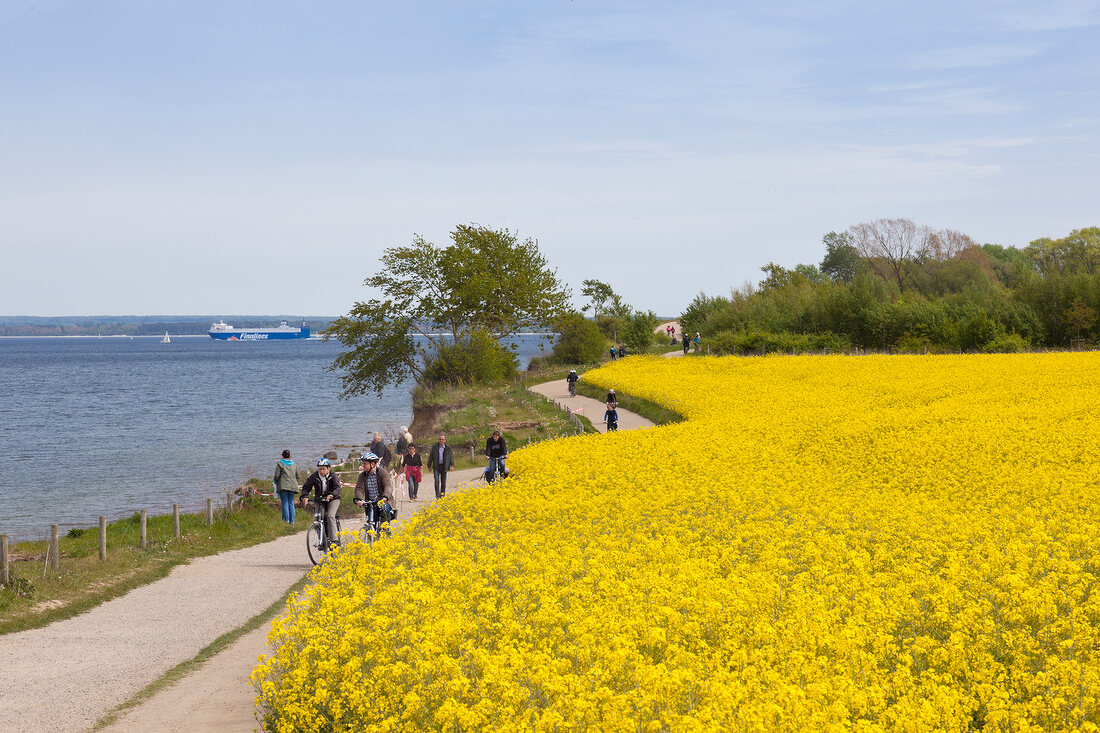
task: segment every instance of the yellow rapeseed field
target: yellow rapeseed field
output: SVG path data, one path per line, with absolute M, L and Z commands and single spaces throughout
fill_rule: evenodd
M 1097 590 L 1097 538 L 1100 534 L 1100 354 L 628 359 L 587 374 L 585 380 L 674 407 L 686 422 L 649 430 L 561 439 L 514 452 L 512 479 L 445 499 L 373 549 L 354 544 L 333 557 L 272 627 L 272 653 L 253 675 L 269 731 L 537 730 L 544 731 L 879 730 L 1095 730 L 1100 718 L 1100 594 Z

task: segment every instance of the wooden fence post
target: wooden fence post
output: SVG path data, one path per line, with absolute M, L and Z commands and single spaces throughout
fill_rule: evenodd
M 106 560 L 107 552 L 106 516 L 99 516 L 99 559 L 102 561 Z
M 58 525 L 54 524 L 51 527 L 50 554 L 50 568 L 54 570 L 58 569 L 59 565 L 59 530 Z
M 143 509 L 140 513 L 139 540 L 139 547 L 143 550 L 147 549 L 147 510 Z
M 178 539 L 181 533 L 180 528 L 180 519 L 179 504 L 173 504 L 173 519 L 174 537 Z
M 0 537 L 0 581 L 4 586 L 8 585 L 10 580 L 9 569 L 8 535 L 3 533 Z
M 208 525 L 213 525 L 214 521 L 213 502 L 212 498 L 207 498 L 207 521 Z
M 232 493 L 230 492 L 226 494 L 226 511 L 227 515 L 231 513 L 232 507 Z

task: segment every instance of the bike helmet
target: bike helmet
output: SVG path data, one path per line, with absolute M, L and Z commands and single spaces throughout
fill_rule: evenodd
M 363 461 L 379 462 L 379 457 L 372 452 L 369 451 L 362 454 L 361 459 Z
M 326 458 L 322 458 L 317 461 L 316 466 L 319 467 L 331 467 L 331 462 Z

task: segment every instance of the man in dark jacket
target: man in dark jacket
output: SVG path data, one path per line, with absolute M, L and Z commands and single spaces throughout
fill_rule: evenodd
M 436 498 L 442 498 L 446 492 L 446 486 L 447 472 L 453 469 L 454 465 L 453 452 L 447 444 L 445 435 L 440 435 L 438 443 L 429 449 L 427 467 L 433 470 Z
M 301 496 L 303 504 L 309 497 L 311 493 L 315 493 L 314 501 L 318 502 L 324 509 L 327 542 L 331 542 L 337 540 L 335 521 L 341 498 L 341 482 L 331 470 L 330 460 L 322 458 L 317 463 L 317 471 L 310 475 L 303 484 Z
M 380 432 L 373 433 L 373 440 L 368 448 L 368 452 L 373 453 L 378 456 L 382 467 L 388 470 L 392 457 L 392 453 L 384 441 Z

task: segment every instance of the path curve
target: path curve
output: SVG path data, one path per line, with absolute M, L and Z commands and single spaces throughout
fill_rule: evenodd
M 99 719 L 181 662 L 191 659 L 214 639 L 240 626 L 277 600 L 310 569 L 302 532 L 266 543 L 197 559 L 173 569 L 167 577 L 105 603 L 81 615 L 37 629 L 0 636 L 0 705 L 0 731 L 86 731 Z M 260 655 L 267 652 L 268 623 L 246 634 L 190 673 L 124 714 L 104 731 L 256 731 L 260 727 L 254 716 L 255 692 L 247 680 Z M 531 390 L 577 409 L 602 430 L 603 402 L 580 396 L 569 398 L 565 380 L 531 386 Z M 403 487 L 395 487 L 400 523 L 435 501 L 431 477 L 425 477 L 417 502 L 410 502 Z M 449 478 L 449 494 L 483 484 L 481 467 L 454 471 Z M 620 408 L 620 429 L 651 427 L 653 422 Z M 347 528 L 356 528 L 362 520 L 351 520 Z
M 573 397 L 569 395 L 567 382 L 563 379 L 529 386 L 528 389 L 551 399 L 567 407 L 572 411 L 582 415 L 590 420 L 595 428 L 601 432 L 606 432 L 606 426 L 603 422 L 603 417 L 606 407 L 604 402 L 580 395 Z M 619 417 L 619 430 L 625 430 L 643 428 L 655 426 L 653 422 L 635 413 L 621 408 L 617 410 Z

